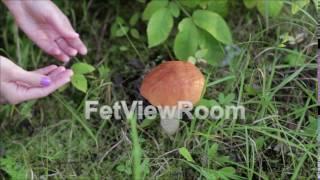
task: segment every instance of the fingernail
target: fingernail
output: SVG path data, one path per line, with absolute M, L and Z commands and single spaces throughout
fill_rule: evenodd
M 67 56 L 65 59 L 64 57 L 64 62 L 69 62 L 70 60 L 69 56 L 68 58 Z
M 50 85 L 51 84 L 51 80 L 47 77 L 43 77 L 40 82 L 40 84 L 42 87 L 46 87 Z
M 87 50 L 88 52 L 87 48 L 83 47 L 81 49 L 81 54 L 83 55 L 87 54 Z
M 77 33 L 72 33 L 70 37 L 73 38 L 78 38 L 79 36 L 79 34 Z
M 77 54 L 77 50 L 73 49 L 70 51 L 70 53 L 73 57 L 74 56 Z

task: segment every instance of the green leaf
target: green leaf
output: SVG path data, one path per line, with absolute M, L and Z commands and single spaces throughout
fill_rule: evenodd
M 212 145 L 208 151 L 208 157 L 210 160 L 214 160 L 215 159 L 217 155 L 218 145 L 217 143 L 216 143 Z
M 199 59 L 200 59 L 204 58 L 207 54 L 208 53 L 208 49 L 202 49 L 198 50 L 195 54 L 195 57 Z
M 0 158 L 0 169 L 4 171 L 9 175 L 10 179 L 14 179 L 12 180 L 18 179 L 16 180 L 22 179 L 26 179 L 28 174 L 27 169 L 18 162 L 13 158 L 9 156 L 8 156 L 4 158 Z
M 195 8 L 198 4 L 199 6 L 199 4 L 201 0 L 179 0 L 179 4 L 180 3 L 185 6 L 191 8 Z
M 129 24 L 132 26 L 136 25 L 139 19 L 140 15 L 138 12 L 134 13 L 133 17 L 132 15 L 129 21 Z
M 228 0 L 220 0 L 216 1 L 210 1 L 208 4 L 208 10 L 215 12 L 219 14 L 224 17 L 226 17 L 228 13 L 228 6 L 229 8 Z
M 218 100 L 220 104 L 224 104 L 225 99 L 225 95 L 223 93 L 219 93 L 218 98 Z
M 142 166 L 144 177 L 146 177 L 146 175 L 150 174 L 150 164 L 149 159 L 145 158 L 143 161 L 141 166 Z M 142 178 L 145 179 L 147 178 Z
M 223 179 L 236 178 L 236 174 L 235 174 L 236 172 L 234 168 L 232 167 L 225 167 L 223 168 L 217 171 L 219 172 L 217 173 L 219 177 Z
M 266 17 L 270 16 L 271 17 L 275 17 L 279 15 L 283 6 L 284 2 L 285 1 L 276 0 L 278 1 L 263 0 L 259 0 L 257 3 L 257 7 L 259 12 L 264 16 Z
M 112 38 L 116 37 L 116 33 L 118 29 L 118 25 L 115 23 L 114 22 L 111 26 L 111 30 L 110 28 L 111 33 L 110 34 L 111 38 Z
M 77 64 L 73 64 L 71 68 L 75 74 L 86 74 L 94 71 L 95 69 L 92 65 L 85 63 L 75 63 Z
M 150 2 L 149 2 L 146 7 L 143 13 L 142 18 L 144 20 L 149 20 L 154 13 L 158 10 L 167 6 L 168 4 L 168 0 L 154 0 Z
M 75 63 L 77 64 L 73 64 L 71 68 L 73 70 L 74 74 L 86 74 L 94 71 L 95 69 L 94 67 L 86 63 Z
M 215 38 L 219 41 L 225 44 L 232 44 L 232 36 L 229 28 L 227 24 L 222 17 L 218 14 L 210 11 L 204 10 L 198 10 L 193 13 L 193 19 L 196 25 L 209 33 Z
M 214 66 L 216 66 L 220 64 L 223 61 L 224 57 L 224 50 L 222 44 L 219 42 L 208 33 L 208 32 L 202 30 L 200 31 L 199 32 L 199 36 L 200 48 L 202 49 L 206 49 L 208 50 L 206 54 L 203 59 L 204 59 L 210 64 Z
M 143 121 L 139 126 L 144 129 L 145 128 L 146 128 L 152 125 L 156 120 L 156 119 L 151 118 L 153 119 L 146 119 L 148 118 L 144 119 Z
M 257 0 L 243 0 L 244 4 L 246 7 L 246 8 L 250 9 L 254 8 L 257 4 Z
M 179 18 L 180 13 L 180 9 L 179 8 L 175 2 L 170 2 L 169 4 L 169 8 L 172 15 L 177 18 L 178 16 Z
M 173 18 L 168 8 L 162 8 L 152 15 L 148 24 L 147 31 L 147 33 L 149 48 L 156 46 L 164 42 L 168 37 L 170 33 L 173 26 Z
M 292 14 L 295 14 L 302 9 L 302 8 L 310 3 L 310 0 L 297 0 L 292 2 L 291 10 Z
M 192 157 L 189 151 L 184 147 L 180 148 L 179 149 L 180 156 L 181 154 L 187 161 L 191 162 L 195 162 Z
M 259 92 L 259 90 L 251 84 L 248 84 L 244 86 L 244 88 L 245 92 L 249 95 L 257 95 Z
M 231 104 L 232 102 L 235 98 L 236 97 L 234 93 L 232 93 L 228 94 L 225 98 L 225 102 L 223 103 L 227 104 Z
M 117 171 L 121 172 L 125 172 L 126 168 L 127 167 L 123 164 L 121 164 L 117 166 L 116 169 Z
M 129 29 L 130 28 L 126 27 L 124 19 L 118 16 L 113 23 L 111 27 L 111 36 L 112 38 L 116 37 L 120 37 L 125 35 L 128 31 Z
M 129 30 L 129 27 L 125 26 L 121 26 L 116 30 L 115 35 L 117 37 L 121 37 L 127 34 Z
M 209 108 L 213 107 L 214 106 L 218 105 L 220 104 L 216 101 L 212 99 L 206 99 L 202 98 L 198 104 L 199 105 L 205 106 Z
M 265 142 L 265 140 L 266 140 L 264 136 L 259 136 L 259 137 L 255 139 L 256 146 L 257 150 L 261 150 L 261 149 L 263 146 Z
M 304 64 L 305 64 L 305 58 L 303 54 L 297 51 L 295 51 L 287 55 L 284 59 L 284 61 L 290 65 L 295 66 L 300 66 Z
M 199 44 L 198 39 L 198 30 L 194 23 L 193 23 L 191 18 L 185 18 L 180 22 L 178 27 L 179 31 L 179 32 L 176 36 L 174 43 L 174 52 L 177 58 L 181 60 L 185 60 L 190 56 L 194 55 L 197 50 L 198 44 Z
M 129 48 L 127 46 L 123 45 L 119 47 L 119 50 L 122 51 L 127 51 Z
M 102 65 L 98 68 L 99 76 L 102 80 L 103 79 L 107 78 L 108 76 L 109 71 L 110 73 L 110 69 L 106 66 Z
M 304 128 L 304 132 L 307 134 L 311 135 L 315 135 L 319 134 L 318 135 L 319 138 L 320 134 L 318 133 L 317 132 L 317 128 L 320 128 L 320 127 L 318 127 L 319 122 L 320 124 L 320 118 L 316 118 L 311 115 L 309 116 L 308 117 L 309 121 L 309 125 Z
M 87 92 L 87 79 L 85 78 L 86 77 L 80 74 L 75 74 L 74 76 L 73 74 L 71 81 L 73 86 L 79 90 L 85 93 Z
M 134 28 L 130 30 L 130 32 L 131 36 L 137 39 L 140 39 L 140 34 L 137 29 Z

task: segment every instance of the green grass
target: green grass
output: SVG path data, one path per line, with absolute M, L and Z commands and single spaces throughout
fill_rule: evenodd
M 314 8 L 312 4 L 302 12 L 295 15 L 282 16 L 276 19 L 266 19 L 260 16 L 256 12 L 242 9 L 234 9 L 227 18 L 236 43 L 242 50 L 229 66 L 219 67 L 199 66 L 207 78 L 206 92 L 203 97 L 220 103 L 219 94 L 230 95 L 236 97 L 226 104 L 242 105 L 246 106 L 246 120 L 182 120 L 179 132 L 173 136 L 168 136 L 161 130 L 159 120 L 149 123 L 134 118 L 119 120 L 101 120 L 98 116 L 86 121 L 84 114 L 84 100 L 98 100 L 102 104 L 110 105 L 119 100 L 130 101 L 141 98 L 133 91 L 136 84 L 144 73 L 160 61 L 173 57 L 171 41 L 157 48 L 147 49 L 145 25 L 141 20 L 136 26 L 141 35 L 140 41 L 128 36 L 120 38 L 110 38 L 110 27 L 117 15 L 128 21 L 133 12 L 142 10 L 144 5 L 134 1 L 124 5 L 116 1 L 97 1 L 76 3 L 69 1 L 59 1 L 58 4 L 68 16 L 89 48 L 89 54 L 84 57 L 78 56 L 75 61 L 87 62 L 98 68 L 102 66 L 109 68 L 107 75 L 101 75 L 97 71 L 89 76 L 89 89 L 86 95 L 69 86 L 64 90 L 53 94 L 46 98 L 21 104 L 16 106 L 0 105 L 0 179 L 6 179 L 12 171 L 16 176 L 27 173 L 28 177 L 52 179 L 188 179 L 222 177 L 237 179 L 316 179 L 317 151 L 317 138 L 316 57 Z M 8 12 L 0 16 L 0 22 L 4 25 L 0 29 L 0 54 L 10 58 L 21 66 L 30 70 L 50 64 L 59 62 L 43 53 L 27 39 L 25 35 L 16 29 Z M 277 47 L 281 42 L 280 35 L 287 33 L 294 35 L 302 32 L 306 34 L 304 41 L 292 47 Z M 290 65 L 284 61 L 285 57 L 296 50 L 304 54 L 305 62 L 299 66 Z M 134 68 L 128 64 L 134 59 L 139 59 L 146 67 L 142 69 Z M 184 146 L 194 161 L 188 161 L 178 150 Z M 123 80 L 122 84 L 115 81 L 119 77 Z

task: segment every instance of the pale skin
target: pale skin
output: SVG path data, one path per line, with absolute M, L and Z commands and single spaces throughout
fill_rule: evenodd
M 67 17 L 63 14 L 55 4 L 49 0 L 27 0 L 3 0 L 3 2 L 11 12 L 19 28 L 41 49 L 48 54 L 63 62 L 68 62 L 70 59 L 78 54 L 85 55 L 87 52 L 87 48 L 81 40 L 78 33 L 76 33 Z M 63 67 L 59 67 L 52 65 L 33 71 L 27 71 L 21 68 L 8 59 L 0 56 L 0 103 L 4 103 L 17 104 L 27 100 L 36 99 L 47 96 L 48 95 L 69 82 L 72 75 L 72 71 L 68 70 Z

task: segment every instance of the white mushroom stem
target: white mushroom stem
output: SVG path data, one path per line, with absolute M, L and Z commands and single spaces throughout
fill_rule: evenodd
M 174 109 L 170 109 L 174 111 L 174 114 L 162 114 L 160 117 L 160 122 L 161 126 L 165 132 L 169 135 L 173 135 L 174 134 L 178 131 L 179 127 L 180 119 L 181 119 L 180 114 L 180 110 L 175 107 L 171 107 Z
M 180 120 L 176 118 L 170 118 L 166 117 L 168 118 L 161 118 L 160 123 L 163 129 L 168 135 L 172 135 L 176 133 L 179 128 L 179 126 Z

